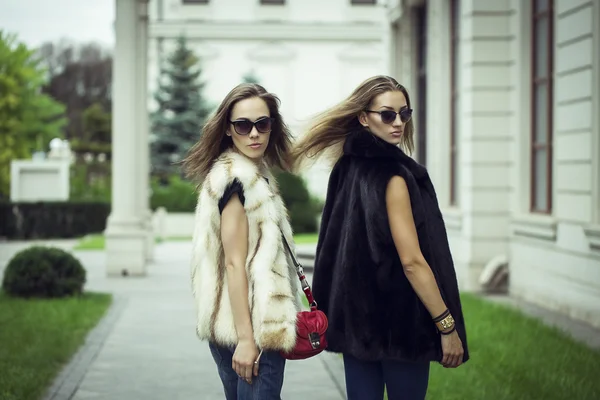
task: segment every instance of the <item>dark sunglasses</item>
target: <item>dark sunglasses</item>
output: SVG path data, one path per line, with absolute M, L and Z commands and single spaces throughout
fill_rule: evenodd
M 271 131 L 272 123 L 274 118 L 263 117 L 253 122 L 247 119 L 240 119 L 229 122 L 234 125 L 233 126 L 237 134 L 242 135 L 246 135 L 250 133 L 255 126 L 259 133 L 267 133 Z
M 376 113 L 380 114 L 381 119 L 383 123 L 388 124 L 392 124 L 396 120 L 396 116 L 400 114 L 400 120 L 404 123 L 408 122 L 411 118 L 413 110 L 408 108 L 406 108 L 399 111 L 399 113 L 390 110 L 380 111 L 365 110 L 365 112 Z

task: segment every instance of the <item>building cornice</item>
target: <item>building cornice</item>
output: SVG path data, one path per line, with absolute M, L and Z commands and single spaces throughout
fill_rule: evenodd
M 293 40 L 356 41 L 382 41 L 384 24 L 360 23 L 298 23 L 226 21 L 220 22 L 198 21 L 188 20 L 184 21 L 153 21 L 149 23 L 149 38 L 175 38 L 183 34 L 192 39 L 196 38 L 205 40 Z

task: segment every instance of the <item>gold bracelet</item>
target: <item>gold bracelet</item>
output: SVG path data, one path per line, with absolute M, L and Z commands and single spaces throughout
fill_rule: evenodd
M 453 327 L 455 323 L 454 319 L 453 319 L 452 315 L 449 315 L 445 317 L 445 318 L 438 322 L 436 322 L 436 325 L 439 331 L 444 331 L 449 329 Z

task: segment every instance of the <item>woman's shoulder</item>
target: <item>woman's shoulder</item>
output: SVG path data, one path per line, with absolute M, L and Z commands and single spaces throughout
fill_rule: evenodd
M 204 183 L 208 190 L 220 196 L 233 185 L 245 188 L 253 186 L 261 177 L 258 167 L 252 162 L 245 157 L 232 151 L 225 151 L 214 163 L 207 176 Z

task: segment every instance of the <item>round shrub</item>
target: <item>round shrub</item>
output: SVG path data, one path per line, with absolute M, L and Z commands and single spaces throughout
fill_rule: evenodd
M 2 285 L 4 291 L 10 295 L 22 297 L 63 297 L 82 293 L 86 278 L 86 272 L 79 260 L 69 253 L 58 248 L 39 246 L 34 246 L 17 253 L 9 262 L 6 268 Z

